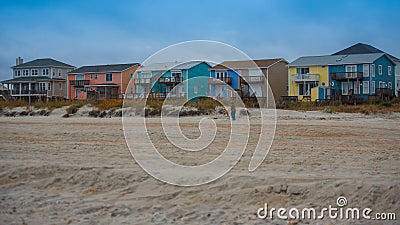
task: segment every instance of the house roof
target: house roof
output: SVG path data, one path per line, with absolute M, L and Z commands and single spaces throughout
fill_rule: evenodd
M 187 70 L 192 68 L 204 62 L 205 63 L 211 67 L 210 63 L 203 61 L 189 61 L 191 62 L 187 62 L 174 66 L 176 67 L 171 68 L 171 70 Z
M 58 67 L 63 67 L 76 68 L 73 66 L 59 61 L 49 58 L 43 58 L 41 59 L 36 59 L 22 64 L 11 67 L 12 68 L 14 69 L 32 67 L 47 67 L 45 66 L 51 67 L 49 66 Z
M 337 52 L 332 54 L 333 55 L 343 55 L 360 54 L 379 53 L 386 53 L 381 50 L 370 45 L 369 45 L 362 43 L 358 43 L 354 45 Z M 388 56 L 392 58 L 392 60 L 396 60 L 399 61 L 400 59 L 397 58 L 389 54 L 387 54 Z
M 379 58 L 387 54 L 383 53 L 371 53 L 369 54 L 362 54 L 340 55 L 336 55 L 314 56 L 309 56 L 301 57 L 292 62 L 287 65 L 289 66 L 307 66 L 330 65 L 334 65 L 353 64 L 368 63 L 372 63 Z M 388 59 L 392 61 L 390 57 L 388 56 L 387 55 Z
M 140 65 L 139 63 L 131 63 L 127 64 L 118 64 L 104 65 L 84 66 L 69 72 L 69 74 L 75 74 L 94 73 L 115 72 L 121 72 L 125 70 L 135 66 Z
M 209 69 L 212 69 L 210 70 L 221 69 L 238 69 L 255 68 L 259 67 L 260 68 L 267 68 L 273 65 L 278 62 L 283 61 L 287 63 L 287 61 L 281 58 L 276 58 L 278 59 L 270 59 L 254 60 L 234 61 L 226 61 L 219 64 Z
M 181 64 L 178 62 L 166 62 L 164 63 L 153 63 L 148 65 L 144 65 L 136 71 L 139 71 L 137 72 L 158 71 L 166 71 L 174 67 L 175 66 Z
M 47 76 L 22 76 L 24 77 L 19 77 L 3 81 L 0 82 L 3 83 L 20 83 L 33 82 L 50 81 L 65 81 L 65 79 L 61 78 L 51 78 Z

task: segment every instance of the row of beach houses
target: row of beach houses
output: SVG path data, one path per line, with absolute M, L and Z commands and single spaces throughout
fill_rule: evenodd
M 13 74 L 12 79 L 1 81 L 3 88 L 0 92 L 2 98 L 6 100 L 19 99 L 30 101 L 35 101 L 39 99 L 64 99 L 91 100 L 125 98 L 165 98 L 168 94 L 173 97 L 209 96 L 215 98 L 228 98 L 238 94 L 242 99 L 268 98 L 267 83 L 271 88 L 275 100 L 306 101 L 325 101 L 338 100 L 351 102 L 362 101 L 378 97 L 393 97 L 400 92 L 400 60 L 395 57 L 369 45 L 359 43 L 332 54 L 320 56 L 303 56 L 289 63 L 283 58 L 242 61 L 226 61 L 218 64 L 202 61 L 180 62 L 163 62 L 144 65 L 136 63 L 84 66 L 77 68 L 72 65 L 49 58 L 32 60 L 24 63 L 22 58 L 18 57 L 16 61 L 16 65 L 11 67 Z

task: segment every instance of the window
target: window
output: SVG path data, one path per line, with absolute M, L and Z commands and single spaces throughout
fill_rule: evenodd
M 112 81 L 112 74 L 106 74 L 106 82 L 108 82 Z
M 179 71 L 175 71 L 177 72 L 171 72 L 171 77 L 181 77 L 182 75 L 183 74 Z
M 29 76 L 29 70 L 25 69 L 23 71 L 23 76 Z
M 20 70 L 16 70 L 16 76 L 21 76 L 21 71 Z
M 98 78 L 98 74 L 95 74 L 95 80 L 99 79 Z
M 130 74 L 130 79 L 133 79 L 133 73 Z
M 46 83 L 42 82 L 40 82 L 39 85 L 38 89 L 41 91 L 46 90 Z
M 93 78 L 93 74 L 90 74 L 90 80 L 94 79 Z
M 378 65 L 378 74 L 381 75 L 382 75 L 382 65 Z
M 363 81 L 363 94 L 369 94 L 369 82 L 367 81 Z
M 371 93 L 374 94 L 375 94 L 375 81 L 372 81 L 371 84 Z
M 392 67 L 390 66 L 388 66 L 388 74 L 389 76 L 392 75 Z
M 227 76 L 227 71 L 219 71 L 221 72 L 216 72 L 216 78 L 219 78 L 217 79 L 222 78 L 226 78 Z
M 31 73 L 33 76 L 37 76 L 38 74 L 38 70 L 37 69 L 33 69 L 32 68 Z
M 62 83 L 59 83 L 59 89 L 62 90 Z
M 133 88 L 130 88 L 130 93 L 133 94 Z
M 363 67 L 363 76 L 365 77 L 369 77 L 369 64 L 364 64 Z
M 298 74 L 309 74 L 310 71 L 308 67 L 306 68 L 296 68 L 297 75 Z
M 384 83 L 381 81 L 379 81 L 379 88 L 383 88 L 384 87 Z
M 60 69 L 58 69 L 58 76 L 61 76 L 62 74 L 62 70 Z
M 347 71 L 345 72 L 353 73 L 357 72 L 357 66 L 355 65 L 348 65 L 349 66 L 346 66 L 345 70 Z
M 392 83 L 390 82 L 388 82 L 388 88 L 391 89 L 392 89 Z
M 375 65 L 373 64 L 371 64 L 371 76 L 374 77 L 375 77 Z
M 84 75 L 76 75 L 75 78 L 75 80 L 84 80 Z
M 44 68 L 43 70 L 42 68 L 42 75 L 47 76 L 45 75 L 49 75 L 49 69 L 48 68 Z

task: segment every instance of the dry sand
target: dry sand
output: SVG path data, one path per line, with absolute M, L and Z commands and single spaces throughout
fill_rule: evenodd
M 346 114 L 330 114 L 319 112 L 278 111 L 278 120 L 275 140 L 266 160 L 254 173 L 246 171 L 252 153 L 247 151 L 239 163 L 225 176 L 209 184 L 193 187 L 179 187 L 163 183 L 150 176 L 133 160 L 125 142 L 120 118 L 96 118 L 80 117 L 62 118 L 58 115 L 27 117 L 0 117 L 1 134 L 0 139 L 0 224 L 211 224 L 303 224 L 399 224 L 399 218 L 395 221 L 339 220 L 329 219 L 310 221 L 260 220 L 254 213 L 267 202 L 270 207 L 312 207 L 321 208 L 330 205 L 336 206 L 337 196 L 345 196 L 351 207 L 370 207 L 376 212 L 394 212 L 400 217 L 400 114 L 376 115 Z M 167 157 L 182 163 L 185 158 L 171 152 L 166 152 Z M 190 131 L 191 126 L 199 117 L 185 119 L 187 126 L 182 129 Z M 215 152 L 205 152 L 202 159 L 215 157 Z M 220 123 L 228 123 L 221 118 Z

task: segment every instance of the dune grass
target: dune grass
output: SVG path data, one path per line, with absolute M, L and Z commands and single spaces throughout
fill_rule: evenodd
M 340 113 L 338 112 L 347 113 L 361 113 L 366 114 L 387 113 L 400 112 L 400 98 L 395 98 L 394 100 L 388 101 L 375 100 L 370 102 L 356 105 L 341 104 L 340 102 L 332 102 L 326 105 L 319 105 L 314 102 L 300 102 L 302 101 L 296 102 L 288 103 L 284 106 L 277 104 L 277 108 L 287 110 L 315 111 L 321 111 L 329 113 Z

